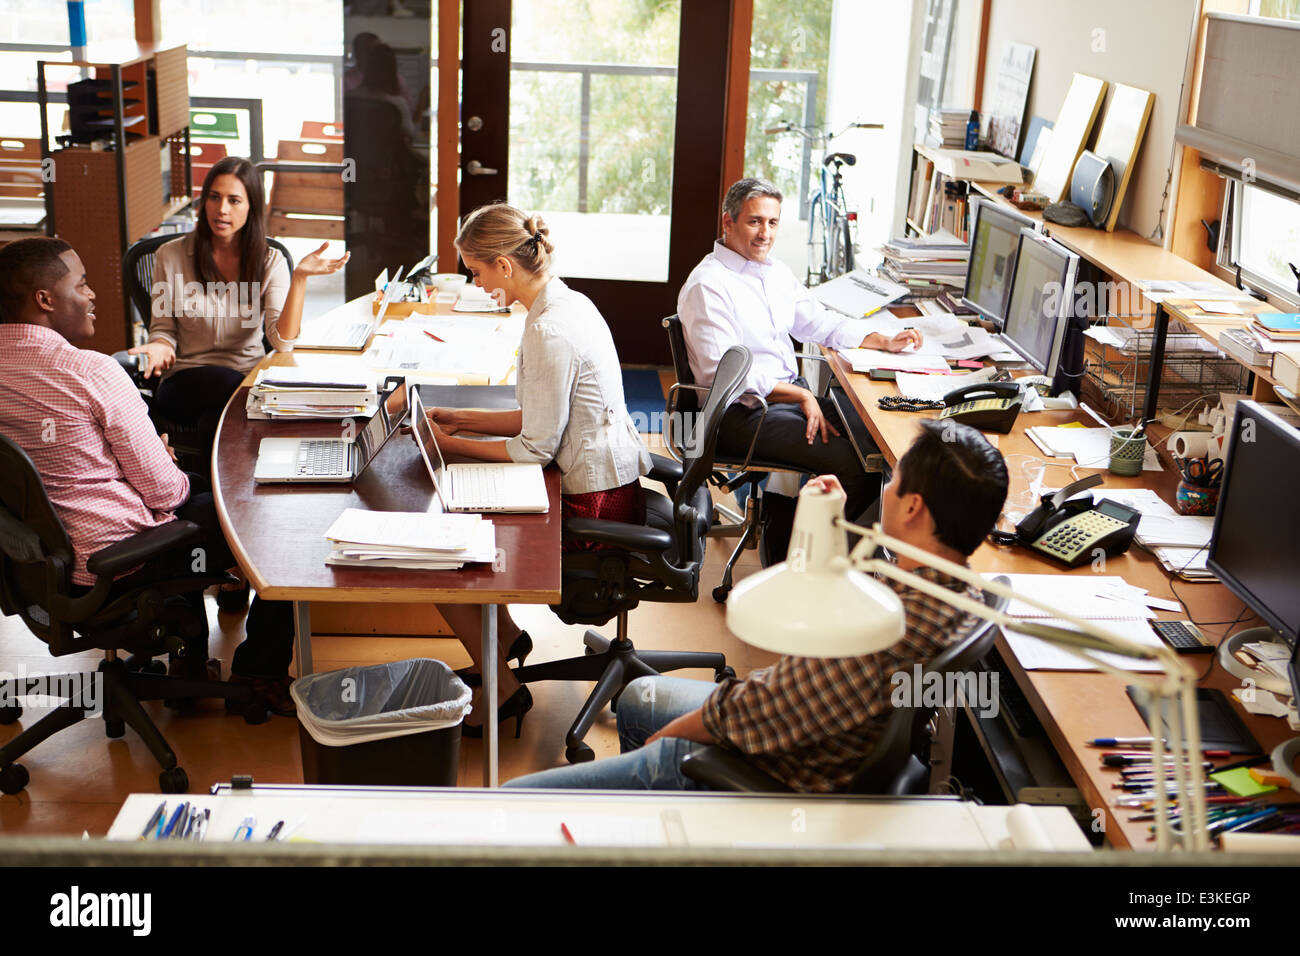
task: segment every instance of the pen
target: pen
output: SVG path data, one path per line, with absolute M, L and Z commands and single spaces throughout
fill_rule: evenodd
M 424 330 L 425 334 L 434 340 L 441 343 L 445 344 L 445 340 L 439 337 L 431 331 L 427 330 Z
M 163 839 L 169 838 L 184 808 L 184 803 L 178 805 L 158 838 Z
M 201 816 L 198 820 L 194 829 L 193 838 L 195 840 L 201 842 L 205 839 L 208 825 L 211 813 L 210 809 L 205 808 Z
M 301 828 L 306 821 L 306 817 L 299 817 L 297 821 L 291 826 L 280 834 L 279 841 L 284 842 Z
M 252 833 L 256 825 L 255 817 L 245 817 L 235 832 L 232 842 L 247 841 L 251 839 Z
M 164 815 L 166 810 L 166 800 L 160 803 L 151 816 L 148 822 L 141 833 L 139 839 L 143 840 L 148 838 L 151 832 L 154 831 Z
M 1146 748 L 1152 746 L 1154 742 L 1154 737 L 1103 737 L 1086 741 L 1087 745 L 1098 747 L 1137 747 Z
M 266 841 L 274 841 L 277 837 L 284 825 L 285 820 L 280 820 L 275 823 L 269 832 Z
M 1269 756 L 1259 755 L 1237 761 L 1214 769 L 1212 773 L 1217 773 L 1230 770 L 1253 766 L 1267 762 L 1271 759 Z
M 561 822 L 560 827 L 563 835 L 567 843 L 571 845 L 576 845 L 576 841 L 573 836 L 566 823 Z
M 190 819 L 192 804 L 187 801 L 182 804 L 180 817 L 170 835 L 170 839 L 178 839 L 182 838 Z

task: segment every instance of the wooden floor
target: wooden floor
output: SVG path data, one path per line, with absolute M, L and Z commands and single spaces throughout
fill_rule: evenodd
M 105 834 L 125 796 L 133 792 L 157 792 L 157 763 L 133 731 L 116 740 L 106 739 L 101 720 L 87 720 L 43 742 L 20 761 L 32 775 L 27 789 L 16 796 L 0 796 L 0 832 L 7 834 Z M 156 702 L 146 705 L 189 775 L 191 792 L 203 792 L 211 783 L 229 780 L 232 774 L 251 774 L 258 783 L 302 782 L 298 724 L 293 718 L 272 717 L 265 725 L 247 726 L 239 716 L 226 715 L 219 701 L 204 701 L 195 714 L 180 716 Z M 724 609 L 710 598 L 733 540 L 712 541 L 700 587 L 701 599 L 693 605 L 642 605 L 629 614 L 632 641 L 645 648 L 722 651 L 740 675 L 774 660 L 772 655 L 744 646 L 724 628 Z M 501 780 L 563 764 L 563 735 L 592 684 L 547 682 L 530 685 L 536 704 L 524 721 L 521 739 L 503 738 L 500 752 Z M 437 657 L 458 668 L 470 662 L 457 641 L 438 639 L 316 637 L 312 643 L 316 671 L 416 657 Z M 60 673 L 94 669 L 100 659 L 91 653 L 54 659 L 16 617 L 0 618 L 0 670 Z M 581 654 L 583 626 L 565 626 L 547 608 L 517 606 L 511 611 L 536 642 L 529 664 Z M 243 615 L 219 613 L 209 595 L 210 655 L 222 659 L 227 674 L 232 652 L 243 636 Z M 618 752 L 613 714 L 606 711 L 586 739 L 600 757 Z M 482 784 L 480 742 L 467 740 L 461 743 L 460 784 L 470 786 Z M 0 728 L 1 743 L 48 711 L 28 707 L 19 723 Z M 758 567 L 757 552 L 750 550 L 740 559 L 737 580 Z M 681 676 L 711 679 L 709 671 L 680 671 Z

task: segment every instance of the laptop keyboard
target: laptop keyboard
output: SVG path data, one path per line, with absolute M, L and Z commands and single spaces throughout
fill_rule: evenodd
M 349 444 L 336 439 L 304 441 L 300 442 L 297 474 L 301 476 L 319 476 L 326 477 L 343 476 L 347 474 L 348 454 Z
M 363 346 L 368 338 L 371 330 L 371 323 L 354 323 L 345 329 L 341 337 L 341 344 L 349 346 L 358 347 Z
M 369 337 L 372 323 L 366 322 L 345 323 L 339 322 L 331 322 L 317 331 L 313 332 L 308 336 L 311 341 L 338 347 L 363 347 Z
M 504 467 L 488 465 L 477 466 L 470 468 L 459 468 L 455 471 L 454 484 L 454 496 L 456 504 L 460 507 L 472 510 L 487 510 L 500 507 L 503 499 Z

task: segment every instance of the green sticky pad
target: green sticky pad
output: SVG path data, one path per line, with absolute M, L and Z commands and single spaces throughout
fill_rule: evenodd
M 1210 774 L 1210 778 L 1222 784 L 1231 793 L 1236 796 L 1247 797 L 1269 793 L 1278 790 L 1276 786 L 1259 784 L 1251 775 L 1247 766 L 1234 769 Z

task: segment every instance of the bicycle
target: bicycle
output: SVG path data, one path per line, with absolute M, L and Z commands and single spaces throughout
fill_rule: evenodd
M 843 152 L 831 152 L 824 155 L 818 168 L 817 183 L 809 202 L 807 285 L 812 286 L 851 271 L 854 267 L 857 212 L 849 210 L 843 188 L 842 167 L 856 165 L 856 155 Z M 883 124 L 851 123 L 837 134 L 815 127 L 801 127 L 788 122 L 764 131 L 767 136 L 793 132 L 810 141 L 816 149 L 824 153 L 829 150 L 831 141 L 851 129 L 883 129 Z

